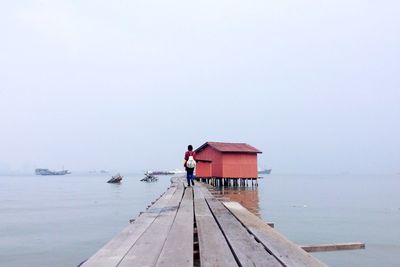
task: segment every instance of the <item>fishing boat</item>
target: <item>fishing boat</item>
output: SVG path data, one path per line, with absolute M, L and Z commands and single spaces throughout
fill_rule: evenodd
M 176 173 L 172 171 L 148 171 L 145 173 L 153 175 L 172 175 Z
M 64 175 L 72 173 L 67 170 L 57 171 L 52 171 L 48 169 L 37 168 L 36 170 L 35 168 L 35 174 L 38 175 Z
M 111 179 L 106 182 L 108 183 L 120 183 L 123 177 L 124 176 L 119 175 L 121 174 L 117 174 L 113 176 L 112 177 Z
M 153 182 L 158 181 L 158 177 L 157 177 L 154 175 L 146 172 L 145 175 L 145 177 L 139 181 L 149 182 Z
M 263 170 L 259 170 L 258 173 L 261 174 L 270 174 L 272 170 L 273 169 L 265 169 Z

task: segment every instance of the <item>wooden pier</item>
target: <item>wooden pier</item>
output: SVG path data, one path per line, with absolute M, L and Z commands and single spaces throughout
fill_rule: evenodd
M 171 181 L 171 186 L 146 211 L 142 213 L 121 232 L 85 262 L 81 266 L 87 267 L 138 266 L 142 267 L 147 266 L 222 266 L 301 266 L 314 267 L 326 265 L 286 238 L 238 203 L 234 202 L 222 202 L 216 199 L 205 186 L 198 182 L 194 187 L 185 187 L 184 178 L 174 177 Z

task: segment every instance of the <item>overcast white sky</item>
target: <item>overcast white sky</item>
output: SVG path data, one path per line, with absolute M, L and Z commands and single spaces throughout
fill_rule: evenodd
M 210 1 L 101 1 L 97 0 L 67 1 L 0 1 L 0 171 L 24 169 L 31 172 L 34 167 L 63 168 L 78 170 L 107 169 L 125 171 L 149 169 L 170 169 L 181 167 L 183 154 L 189 142 L 197 147 L 206 141 L 246 142 L 264 151 L 259 160 L 260 166 L 273 168 L 275 172 L 326 173 L 400 173 L 400 1 L 337 0 L 333 1 L 238 1 L 232 0 Z

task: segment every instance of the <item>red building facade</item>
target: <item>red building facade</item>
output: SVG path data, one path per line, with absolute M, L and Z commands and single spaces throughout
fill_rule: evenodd
M 199 178 L 239 178 L 250 179 L 257 178 L 258 176 L 257 154 L 262 153 L 261 151 L 245 143 L 231 143 L 211 142 L 207 142 L 195 150 L 197 163 L 196 170 L 196 176 Z

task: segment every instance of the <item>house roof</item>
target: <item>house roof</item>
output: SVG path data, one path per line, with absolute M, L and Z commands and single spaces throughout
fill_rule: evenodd
M 195 152 L 198 152 L 204 149 L 208 146 L 209 146 L 220 152 L 225 153 L 225 152 L 244 153 L 262 153 L 262 152 L 254 147 L 249 145 L 245 143 L 233 143 L 213 142 L 207 142 L 195 150 Z

